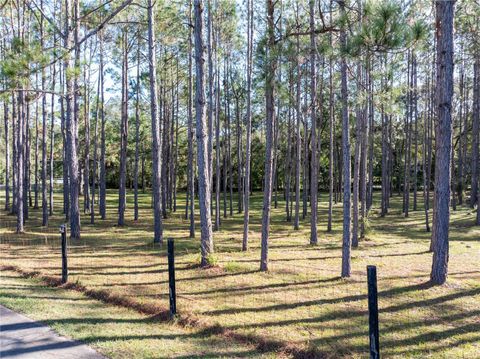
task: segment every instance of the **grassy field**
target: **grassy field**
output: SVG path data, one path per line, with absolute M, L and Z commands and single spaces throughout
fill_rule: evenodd
M 299 231 L 294 231 L 291 223 L 285 222 L 284 201 L 273 211 L 270 250 L 270 273 L 259 273 L 261 202 L 261 195 L 257 192 L 252 199 L 251 250 L 241 253 L 243 214 L 222 220 L 221 230 L 214 233 L 216 265 L 208 269 L 199 269 L 199 227 L 196 239 L 188 239 L 188 222 L 183 219 L 184 197 L 180 198 L 178 211 L 165 220 L 165 237 L 176 238 L 176 248 L 178 311 L 185 321 L 165 322 L 160 318 L 96 301 L 77 291 L 46 287 L 39 278 L 23 279 L 17 272 L 1 271 L 0 303 L 44 321 L 61 333 L 85 341 L 106 355 L 117 358 L 135 356 L 152 357 L 270 357 L 285 356 L 366 357 L 368 353 L 368 332 L 366 264 L 377 265 L 380 315 L 380 350 L 385 357 L 410 358 L 479 358 L 480 351 L 480 228 L 473 226 L 475 213 L 465 206 L 452 213 L 448 285 L 432 288 L 428 284 L 432 254 L 428 252 L 430 235 L 424 231 L 424 215 L 420 208 L 405 219 L 400 212 L 401 197 L 392 198 L 393 208 L 388 216 L 380 218 L 375 207 L 370 214 L 368 235 L 352 253 L 352 278 L 345 280 L 340 278 L 341 260 L 341 204 L 334 206 L 334 231 L 326 233 L 326 194 L 322 194 L 320 206 L 319 246 L 309 246 L 309 221 L 303 222 Z M 87 215 L 82 218 L 82 239 L 70 242 L 69 255 L 70 280 L 92 291 L 102 291 L 145 307 L 163 309 L 168 306 L 168 281 L 166 246 L 153 246 L 150 195 L 141 195 L 140 221 L 133 223 L 133 195 L 129 193 L 126 227 L 116 227 L 117 193 L 111 192 L 108 199 L 108 219 L 91 226 Z M 47 229 L 41 227 L 41 210 L 31 210 L 25 234 L 14 235 L 14 218 L 1 211 L 1 265 L 17 267 L 24 271 L 36 271 L 45 276 L 59 276 L 61 263 L 58 228 L 63 219 L 58 208 Z

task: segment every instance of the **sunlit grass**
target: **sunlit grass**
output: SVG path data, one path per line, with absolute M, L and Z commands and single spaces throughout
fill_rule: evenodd
M 235 197 L 233 218 L 222 218 L 221 230 L 214 233 L 215 255 L 219 268 L 203 270 L 194 265 L 199 262 L 199 229 L 197 217 L 197 239 L 188 239 L 188 221 L 184 219 L 185 196 L 180 194 L 177 213 L 171 213 L 165 221 L 164 236 L 176 238 L 176 248 L 178 308 L 180 312 L 192 312 L 212 324 L 216 323 L 240 333 L 251 334 L 295 344 L 306 348 L 313 347 L 332 356 L 365 357 L 368 349 L 368 326 L 365 266 L 370 263 L 378 266 L 381 346 L 382 353 L 389 357 L 454 357 L 477 358 L 480 348 L 480 228 L 473 226 L 474 214 L 469 208 L 459 207 L 452 215 L 448 285 L 440 287 L 429 287 L 425 285 L 429 278 L 432 254 L 428 252 L 430 236 L 424 229 L 424 213 L 421 207 L 405 219 L 400 212 L 401 197 L 392 198 L 393 208 L 385 218 L 380 218 L 375 207 L 370 214 L 368 235 L 352 253 L 352 277 L 346 280 L 340 279 L 342 204 L 334 205 L 333 231 L 326 234 L 327 194 L 321 194 L 318 246 L 309 246 L 309 217 L 302 223 L 299 231 L 294 231 L 292 223 L 285 222 L 284 202 L 280 201 L 272 216 L 270 251 L 270 273 L 259 273 L 261 206 L 261 194 L 256 193 L 252 196 L 250 246 L 249 252 L 241 252 L 243 214 L 237 214 Z M 89 288 L 102 289 L 146 303 L 168 305 L 168 277 L 166 261 L 166 246 L 153 246 L 150 194 L 141 195 L 140 221 L 133 222 L 133 195 L 129 192 L 126 227 L 116 227 L 116 213 L 117 193 L 111 192 L 108 199 L 108 220 L 102 221 L 97 217 L 95 226 L 89 225 L 89 215 L 82 216 L 82 239 L 69 242 L 70 281 L 78 281 Z M 1 213 L 1 265 L 15 265 L 26 270 L 37 270 L 48 275 L 60 275 L 60 256 L 58 226 L 64 220 L 58 208 L 47 229 L 41 227 L 41 211 L 32 211 L 24 235 L 14 235 L 14 218 Z M 119 347 L 132 353 L 133 345 L 119 334 Z M 0 302 L 16 303 L 14 290 L 10 297 L 0 296 Z M 135 339 L 148 348 L 158 339 Z M 178 336 L 177 340 L 186 346 L 193 345 L 190 338 Z M 64 304 L 53 301 L 51 305 L 61 312 Z M 100 325 L 95 335 L 105 335 Z M 105 315 L 114 309 L 106 306 Z M 116 354 L 113 347 L 109 354 Z

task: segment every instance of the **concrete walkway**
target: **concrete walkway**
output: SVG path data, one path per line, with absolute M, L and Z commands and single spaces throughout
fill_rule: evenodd
M 0 358 L 26 358 L 33 359 L 38 358 L 47 359 L 51 358 L 60 359 L 106 359 L 104 357 L 86 345 L 74 340 L 59 336 L 50 328 L 4 307 L 0 305 Z

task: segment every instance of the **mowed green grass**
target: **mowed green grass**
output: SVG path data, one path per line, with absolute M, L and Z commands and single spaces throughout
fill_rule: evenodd
M 352 253 L 352 278 L 340 279 L 341 249 L 342 203 L 335 205 L 333 231 L 326 234 L 327 194 L 321 194 L 319 226 L 319 246 L 309 246 L 309 217 L 302 222 L 298 232 L 285 219 L 284 202 L 280 201 L 272 216 L 269 273 L 259 272 L 262 195 L 256 192 L 252 198 L 249 252 L 241 252 L 243 214 L 236 213 L 236 197 L 234 201 L 234 216 L 222 220 L 221 230 L 214 233 L 216 268 L 199 269 L 199 228 L 197 216 L 197 239 L 188 239 L 188 221 L 184 219 L 185 196 L 180 194 L 177 211 L 164 221 L 164 236 L 176 238 L 176 249 L 178 309 L 180 313 L 193 313 L 209 324 L 218 324 L 235 332 L 283 342 L 306 348 L 314 348 L 330 357 L 368 357 L 368 328 L 366 264 L 377 265 L 380 315 L 381 351 L 385 357 L 448 358 L 479 358 L 480 351 L 480 228 L 473 226 L 475 213 L 467 207 L 458 207 L 451 217 L 449 275 L 448 284 L 438 287 L 427 286 L 431 264 L 429 249 L 430 234 L 424 231 L 424 214 L 419 196 L 419 210 L 404 218 L 400 212 L 401 197 L 392 197 L 392 211 L 384 218 L 379 217 L 376 207 L 380 198 L 378 193 L 369 218 L 369 234 Z M 19 279 L 12 274 L 2 273 L 0 302 L 39 319 L 46 319 L 59 331 L 92 344 L 102 352 L 113 357 L 121 357 L 139 351 L 139 356 L 168 357 L 198 355 L 216 357 L 275 356 L 276 352 L 261 354 L 252 347 L 233 342 L 221 336 L 174 334 L 196 329 L 152 320 L 136 322 L 135 327 L 146 332 L 132 338 L 124 322 L 115 320 L 117 311 L 136 319 L 140 314 L 88 300 L 99 310 L 88 312 L 92 322 L 70 321 L 73 306 L 79 318 L 87 308 L 55 299 L 72 294 L 60 289 L 44 288 L 34 280 Z M 133 195 L 129 192 L 126 227 L 116 227 L 118 194 L 111 190 L 108 199 L 108 219 L 90 226 L 88 215 L 82 216 L 82 239 L 69 242 L 70 281 L 77 281 L 89 288 L 106 290 L 142 303 L 168 306 L 168 281 L 166 246 L 153 246 L 150 194 L 141 195 L 140 221 L 133 223 Z M 60 276 L 59 224 L 63 222 L 58 194 L 56 211 L 48 228 L 41 228 L 41 210 L 31 210 L 24 235 L 14 235 L 14 218 L 1 212 L 1 265 L 17 265 L 24 270 L 36 270 L 48 275 Z M 165 338 L 155 337 L 156 331 L 171 330 L 174 340 L 166 345 Z M 43 306 L 33 306 L 29 293 L 46 297 Z M 110 318 L 108 326 L 99 318 Z M 51 310 L 58 314 L 49 317 Z

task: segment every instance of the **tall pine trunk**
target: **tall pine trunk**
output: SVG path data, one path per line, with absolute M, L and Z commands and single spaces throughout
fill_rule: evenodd
M 16 216 L 17 212 L 17 198 L 18 178 L 17 180 L 18 173 L 18 169 L 17 164 L 18 166 L 17 155 L 17 137 L 18 125 L 17 121 L 18 121 L 16 97 L 18 94 L 13 93 L 12 96 L 12 157 L 12 199 L 11 214 Z
M 242 150 L 242 129 L 240 120 L 241 114 L 240 116 L 241 109 L 240 111 L 239 97 L 235 95 L 235 106 L 236 128 L 236 136 L 237 158 L 237 181 L 238 203 L 238 213 L 242 213 L 243 209 L 243 175 Z
M 351 188 L 350 139 L 348 104 L 347 64 L 345 55 L 342 51 L 341 60 L 341 90 L 342 112 L 342 138 L 343 160 L 343 229 L 342 252 L 342 264 L 341 277 L 350 277 L 351 269 L 351 246 L 350 229 L 351 223 L 350 208 L 351 204 L 350 200 Z M 340 34 L 340 45 L 343 52 L 346 46 L 346 32 L 343 24 Z M 345 17 L 345 5 L 344 1 L 339 1 L 340 7 L 341 15 Z
M 479 135 L 480 129 L 480 84 L 479 86 L 480 78 L 480 50 L 475 54 L 473 91 L 473 115 L 472 138 L 472 142 L 471 169 L 472 173 L 471 180 L 471 184 L 470 207 L 474 208 L 475 204 L 478 204 L 478 187 L 480 167 L 479 158 L 479 143 L 480 139 Z M 476 211 L 479 211 L 478 207 Z
M 285 201 L 286 219 L 289 223 L 291 220 L 291 213 L 290 209 L 291 201 L 291 162 L 292 134 L 292 101 L 289 101 L 288 106 L 287 138 L 286 158 L 285 163 Z M 293 71 L 290 65 L 289 68 L 289 93 L 293 95 Z
M 136 92 L 135 115 L 135 150 L 134 173 L 134 221 L 137 221 L 139 212 L 138 203 L 138 179 L 139 165 L 140 143 L 140 110 L 139 106 L 140 102 L 140 37 L 138 37 L 137 52 L 137 58 L 136 81 Z
M 51 106 L 51 113 L 50 136 L 50 143 L 49 166 L 49 177 L 50 175 L 49 184 L 49 216 L 53 215 L 54 199 L 54 154 L 55 132 L 55 115 L 54 111 L 55 105 L 55 96 L 54 91 L 55 93 L 56 75 L 56 66 L 54 63 L 52 66 L 52 83 Z M 54 41 L 55 44 L 55 38 Z
M 205 112 L 205 95 L 204 84 L 205 80 L 204 67 L 204 61 L 203 20 L 203 0 L 195 0 L 194 4 L 195 24 L 194 28 L 196 73 L 196 92 L 195 96 L 197 152 L 198 160 L 198 181 L 201 233 L 201 265 L 206 267 L 209 263 L 209 257 L 213 250 L 213 245 L 212 228 L 210 206 L 211 193 L 210 178 L 208 163 L 208 130 Z
M 91 142 L 90 127 L 90 85 L 91 63 L 87 63 L 87 53 L 85 45 L 84 57 L 84 61 L 86 65 L 84 71 L 84 117 L 84 130 L 85 136 L 83 166 L 83 173 L 84 181 L 83 185 L 84 205 L 84 213 L 91 213 L 90 194 L 89 195 L 90 185 L 90 146 Z M 88 69 L 88 77 L 87 74 L 87 67 Z M 90 54 L 93 52 L 90 50 Z
M 63 186 L 63 214 L 65 214 L 65 219 L 68 220 L 70 215 L 69 212 L 70 212 L 69 187 L 70 186 L 69 181 L 67 155 L 66 125 L 66 115 L 65 111 L 66 103 L 66 99 L 63 95 L 60 100 L 61 123 L 62 145 L 62 164 Z M 60 73 L 61 93 L 64 94 L 65 92 L 65 72 L 63 66 L 60 66 Z
M 300 204 L 300 193 L 301 171 L 302 148 L 301 143 L 301 76 L 300 51 L 300 42 L 298 34 L 296 37 L 296 89 L 295 93 L 296 97 L 295 104 L 296 131 L 295 172 L 295 204 L 294 227 L 295 230 L 299 230 Z M 298 28 L 298 2 L 297 4 L 296 14 L 297 24 Z
M 356 106 L 356 119 L 355 138 L 356 136 L 354 151 L 354 161 L 353 196 L 352 201 L 353 209 L 352 213 L 353 217 L 352 226 L 352 247 L 358 247 L 359 227 L 359 206 L 360 174 L 361 150 L 361 146 L 363 135 L 362 130 L 363 114 L 359 103 Z M 357 93 L 360 94 L 362 85 L 362 72 L 361 65 L 357 64 Z
M 427 76 L 427 82 L 426 86 L 427 90 L 426 97 L 426 110 L 424 114 L 424 135 L 422 148 L 423 160 L 423 165 L 422 169 L 423 175 L 423 190 L 424 204 L 425 226 L 426 232 L 430 232 L 429 217 L 429 202 L 428 193 L 429 181 L 427 169 L 428 169 L 429 165 L 427 162 L 429 160 L 427 152 L 427 147 L 429 143 L 429 121 L 430 93 L 429 95 L 430 87 L 430 80 Z
M 48 210 L 47 183 L 47 100 L 47 96 L 44 94 L 42 97 L 41 112 L 42 110 L 42 161 L 41 165 L 42 197 L 42 226 L 48 226 L 48 219 L 49 215 Z M 45 69 L 42 69 L 41 82 L 41 86 L 42 90 L 46 90 L 46 78 Z M 41 24 L 42 34 L 43 32 L 43 20 Z M 42 41 L 42 49 L 43 47 L 43 39 Z M 41 4 L 43 5 L 43 1 Z M 37 193 L 37 187 L 36 190 Z
M 464 82 L 465 78 L 464 69 L 464 59 L 460 63 L 460 68 L 459 93 L 460 91 L 459 100 L 459 138 L 457 156 L 458 154 L 458 178 L 457 185 L 455 189 L 453 189 L 457 191 L 457 196 L 458 204 L 461 205 L 463 204 L 463 185 L 464 181 L 463 174 L 463 156 L 464 138 L 464 134 L 465 130 L 463 126 L 464 118 L 464 111 L 465 89 Z M 463 45 L 461 51 L 461 56 L 463 56 Z M 465 116 L 467 115 L 465 112 Z
M 317 229 L 318 213 L 318 163 L 317 159 L 318 149 L 316 129 L 317 127 L 317 116 L 316 112 L 317 96 L 316 52 L 315 19 L 314 21 L 315 11 L 315 0 L 309 0 L 310 16 L 310 97 L 311 131 L 311 185 L 310 189 L 311 199 L 311 221 L 310 244 L 315 245 L 318 243 Z
M 248 249 L 249 223 L 249 212 L 250 190 L 250 180 L 251 158 L 251 143 L 252 121 L 251 105 L 252 71 L 252 61 L 253 55 L 252 51 L 253 47 L 253 0 L 247 0 L 247 16 L 248 20 L 247 31 L 247 70 L 247 89 L 246 128 L 245 172 L 244 191 L 243 195 L 244 199 L 244 222 L 242 246 L 242 250 L 245 251 Z
M 188 176 L 187 183 L 188 188 L 187 195 L 187 201 L 186 212 L 190 219 L 189 234 L 190 238 L 194 238 L 195 236 L 194 207 L 195 209 L 195 181 L 194 158 L 194 129 L 192 107 L 192 93 L 193 89 L 192 82 L 192 27 L 189 25 L 188 54 L 188 69 L 189 73 L 188 82 L 188 98 L 187 102 L 188 110 L 188 164 L 187 174 Z M 189 22 L 191 25 L 192 21 L 191 0 L 189 2 Z
M 98 159 L 98 126 L 100 110 L 100 94 L 101 88 L 102 74 L 99 72 L 98 81 L 96 99 L 95 115 L 94 138 L 93 160 L 92 167 L 92 177 L 90 209 L 90 223 L 94 225 L 95 219 L 95 209 L 97 177 Z
M 17 113 L 18 119 L 17 118 L 16 143 L 16 168 L 17 178 L 15 190 L 16 200 L 16 212 L 17 216 L 16 231 L 18 233 L 24 233 L 24 169 L 24 138 L 23 134 L 25 125 L 24 102 L 24 97 L 25 95 L 23 91 L 19 91 L 17 103 L 18 105 Z
M 103 42 L 103 35 L 104 34 L 100 33 L 100 62 L 99 66 L 100 86 L 100 112 L 101 126 L 100 133 L 101 131 L 100 140 L 100 169 L 99 173 L 100 177 L 99 184 L 99 212 L 102 219 L 106 219 L 106 140 L 105 129 L 106 121 L 105 117 L 104 84 Z
M 4 208 L 6 212 L 10 211 L 10 153 L 9 130 L 9 105 L 7 99 L 4 102 L 4 127 L 5 143 L 4 141 L 5 147 L 5 206 Z
M 436 3 L 437 72 L 436 91 L 436 105 L 437 109 L 436 136 L 435 177 L 434 210 L 432 232 L 433 254 L 431 281 L 435 284 L 442 284 L 446 282 L 448 271 L 449 247 L 448 239 L 449 235 L 450 201 L 451 156 L 452 138 L 452 119 L 451 115 L 453 88 L 453 33 L 454 1 L 437 0 Z
M 122 34 L 122 91 L 121 114 L 120 139 L 120 167 L 119 190 L 118 217 L 118 225 L 123 226 L 125 222 L 124 215 L 125 217 L 126 201 L 126 176 L 127 154 L 128 130 L 128 47 L 127 31 L 125 29 Z
M 415 54 L 413 56 L 413 70 L 412 68 L 413 74 L 413 106 L 414 128 L 414 134 L 413 132 L 414 140 L 414 159 L 413 182 L 413 211 L 417 211 L 417 193 L 418 159 L 418 108 L 417 103 L 418 105 L 417 82 L 417 62 Z
M 64 58 L 65 90 L 65 99 L 66 107 L 65 112 L 66 148 L 69 180 L 70 218 L 70 237 L 73 239 L 80 239 L 80 233 L 79 193 L 79 176 L 77 146 L 77 141 L 76 104 L 74 92 L 79 84 L 75 84 L 71 75 L 74 71 L 74 67 L 69 53 L 67 53 Z M 65 0 L 65 7 L 66 14 L 65 19 L 65 36 L 64 40 L 66 49 L 71 49 L 72 35 L 71 29 L 73 21 L 71 20 L 72 8 L 70 0 Z M 77 0 L 74 0 L 74 7 L 77 8 Z M 77 42 L 74 47 L 79 47 Z M 76 9 L 74 13 L 78 15 Z
M 214 101 L 214 78 L 213 51 L 212 47 L 213 29 L 213 14 L 211 0 L 208 0 L 207 32 L 207 43 L 208 65 L 208 105 L 207 109 L 208 117 L 208 159 L 210 188 L 213 190 L 213 178 L 214 174 L 213 167 L 213 138 L 214 116 L 214 108 L 215 110 Z M 211 203 L 211 212 L 213 212 L 213 197 Z
M 328 213 L 327 228 L 327 232 L 331 232 L 332 230 L 333 199 L 334 185 L 334 123 L 335 119 L 333 103 L 334 99 L 333 78 L 333 56 L 329 56 L 329 194 Z M 330 34 L 329 39 L 330 46 L 332 46 L 332 34 Z M 332 2 L 330 2 L 330 7 L 332 6 Z
M 274 0 L 267 0 L 267 32 L 266 57 L 265 89 L 266 111 L 266 144 L 265 167 L 265 175 L 263 197 L 262 224 L 261 247 L 261 252 L 260 271 L 268 271 L 268 253 L 271 209 L 272 193 L 273 165 L 274 137 L 275 121 L 275 86 L 276 70 L 277 66 L 275 50 L 275 20 L 274 18 L 275 4 Z
M 160 152 L 161 148 L 160 129 L 160 125 L 159 116 L 157 110 L 157 88 L 156 53 L 154 13 L 153 8 L 154 4 L 153 0 L 148 0 L 148 59 L 149 65 L 150 99 L 152 142 L 152 186 L 153 198 L 154 220 L 154 243 L 163 243 L 161 203 L 161 177 L 162 160 Z

